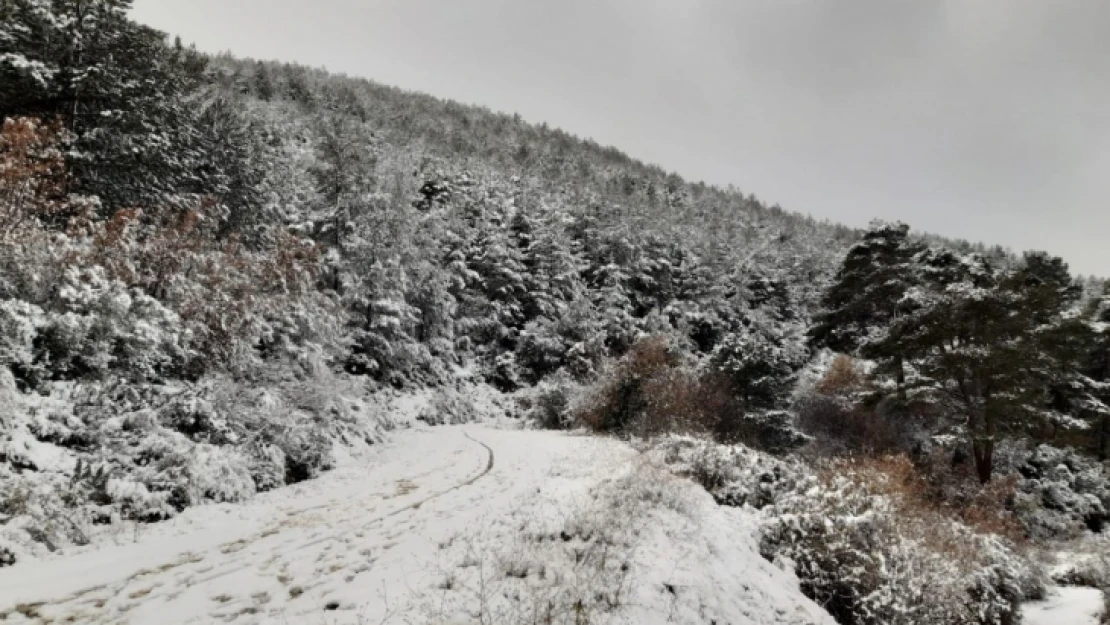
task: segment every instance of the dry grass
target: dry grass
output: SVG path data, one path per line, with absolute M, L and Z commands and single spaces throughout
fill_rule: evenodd
M 849 356 L 841 354 L 837 356 L 815 388 L 818 393 L 825 395 L 846 397 L 859 392 L 872 389 L 872 384 L 862 367 L 857 361 Z
M 889 497 L 906 517 L 923 521 L 924 528 L 955 519 L 977 533 L 1001 536 L 1017 545 L 1026 545 L 1028 540 L 1019 520 L 1007 508 L 1007 501 L 1013 497 L 1017 481 L 1015 477 L 999 478 L 983 486 L 970 475 L 962 479 L 961 497 L 954 501 L 950 492 L 942 488 L 935 477 L 924 471 L 905 455 L 883 455 L 885 456 L 849 458 L 835 461 L 823 472 L 824 479 L 830 481 L 839 475 L 849 474 L 871 492 Z

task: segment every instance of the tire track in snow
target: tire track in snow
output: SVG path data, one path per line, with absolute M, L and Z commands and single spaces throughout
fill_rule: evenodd
M 93 586 L 71 594 L 57 601 L 40 601 L 25 607 L 30 608 L 47 605 L 62 605 L 79 603 L 90 594 L 103 592 L 108 587 L 112 587 L 107 596 L 101 594 L 98 598 L 101 605 L 123 593 L 137 581 L 155 575 L 166 574 L 182 566 L 199 565 L 205 560 L 204 555 L 198 553 L 186 554 L 161 566 L 142 570 L 130 576 L 113 583 Z M 495 465 L 495 454 L 491 447 L 464 431 L 461 435 L 485 449 L 487 458 L 482 470 L 458 484 L 366 521 L 359 525 L 367 528 L 404 513 L 413 511 L 432 501 L 474 484 L 492 471 Z M 276 532 L 266 531 L 251 538 L 232 541 L 213 547 L 208 553 L 216 555 L 224 555 L 243 550 L 246 546 L 273 536 Z M 331 533 L 282 550 L 286 554 L 292 554 L 331 541 L 341 541 L 352 528 L 343 527 Z M 204 584 L 250 568 L 258 563 L 249 559 L 244 564 L 220 570 L 203 578 L 187 577 L 184 581 L 190 586 Z M 0 611 L 0 621 L 5 620 L 9 613 Z M 46 619 L 39 622 L 51 622 Z M 29 616 L 34 619 L 39 615 Z M 83 613 L 87 617 L 93 615 Z
M 487 462 L 485 468 L 475 476 L 461 483 L 385 514 L 365 522 L 364 526 L 368 527 L 403 513 L 418 509 L 425 504 L 455 491 L 473 484 L 492 471 L 495 462 L 493 450 L 484 443 L 463 432 L 463 436 L 483 447 L 487 453 Z M 294 547 L 290 551 L 303 550 L 326 542 L 341 540 L 350 529 L 344 528 L 330 534 L 312 540 Z M 191 580 L 189 584 L 202 584 L 250 568 L 253 563 L 248 561 L 247 563 L 204 578 Z

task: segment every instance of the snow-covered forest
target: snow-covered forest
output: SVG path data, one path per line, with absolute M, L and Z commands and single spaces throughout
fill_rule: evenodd
M 1110 544 L 1102 536 L 1110 514 L 1110 295 L 1101 279 L 1074 277 L 1059 257 L 939 238 L 884 222 L 860 231 L 789 212 L 745 192 L 694 183 L 572 134 L 503 114 L 296 65 L 204 54 L 128 19 L 129 0 L 0 0 L 0 570 L 89 548 L 124 528 L 142 532 L 201 505 L 232 504 L 315 478 L 415 424 L 464 423 L 498 412 L 516 427 L 590 432 L 618 439 L 709 493 L 718 505 L 750 511 L 759 552 L 840 624 L 1017 624 L 1022 603 L 1044 599 L 1054 585 L 1110 588 Z M 505 622 L 603 622 L 619 601 L 610 599 L 545 620 Z

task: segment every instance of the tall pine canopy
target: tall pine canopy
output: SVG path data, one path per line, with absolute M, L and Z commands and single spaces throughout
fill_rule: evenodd
M 876 337 L 889 330 L 896 321 L 909 312 L 905 296 L 918 281 L 915 258 L 924 247 L 910 240 L 908 225 L 876 223 L 864 235 L 862 241 L 850 248 L 830 287 L 822 296 L 820 309 L 809 332 L 812 345 L 846 353 L 858 353 L 887 362 L 896 375 L 901 394 L 904 386 L 903 353 L 899 343 L 876 341 Z

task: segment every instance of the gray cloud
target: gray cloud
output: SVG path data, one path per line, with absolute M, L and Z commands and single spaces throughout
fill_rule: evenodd
M 610 144 L 691 178 L 734 185 L 791 209 L 858 226 L 875 217 L 906 220 L 918 229 L 1014 247 L 1044 249 L 1065 257 L 1078 272 L 1110 275 L 1110 37 L 1110 4 L 1101 0 L 937 0 L 933 2 L 758 0 L 375 0 L 136 0 L 135 17 L 210 50 L 301 62 L 522 115 Z

